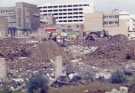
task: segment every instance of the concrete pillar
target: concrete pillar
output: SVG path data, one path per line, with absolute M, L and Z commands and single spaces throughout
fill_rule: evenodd
M 62 62 L 62 56 L 57 56 L 55 60 L 55 64 L 54 62 L 55 68 L 55 78 L 58 78 L 62 73 L 62 65 L 63 67 Z
M 4 58 L 0 58 L 0 80 L 6 80 L 7 76 L 7 67 L 6 62 Z

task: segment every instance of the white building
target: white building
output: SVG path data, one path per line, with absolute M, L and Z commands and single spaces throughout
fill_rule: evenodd
M 120 19 L 127 20 L 128 24 L 127 22 L 128 26 L 128 35 L 129 39 L 135 39 L 135 15 L 133 15 L 129 13 L 126 11 L 121 11 L 119 12 L 120 18 Z
M 39 5 L 41 18 L 42 18 L 47 15 L 53 15 L 56 19 L 56 23 L 59 24 L 70 24 L 74 23 L 72 24 L 77 23 L 78 25 L 78 23 L 82 24 L 80 23 L 84 23 L 84 14 L 87 13 L 91 13 L 95 11 L 95 1 L 93 0 L 84 0 L 86 1 L 82 0 L 42 0 L 41 3 L 42 1 L 42 5 Z

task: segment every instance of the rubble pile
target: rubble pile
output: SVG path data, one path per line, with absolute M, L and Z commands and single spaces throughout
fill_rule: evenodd
M 128 62 L 130 61 L 128 60 L 135 60 L 135 51 L 134 53 L 135 48 L 131 45 L 135 44 L 135 42 L 133 43 L 132 41 L 132 44 L 129 40 L 128 42 L 128 38 L 122 35 L 118 35 L 114 36 L 108 39 L 100 41 L 100 44 L 98 39 L 97 41 L 91 41 L 93 42 L 94 42 L 93 45 L 90 40 L 89 42 L 91 43 L 88 44 L 89 48 L 91 46 L 95 46 L 100 47 L 93 53 L 88 55 L 87 58 L 88 63 L 92 65 L 96 65 L 106 67 L 104 66 L 108 67 L 112 66 L 116 65 L 114 66 L 118 66 L 120 67 L 123 63 L 123 65 Z
M 109 37 L 105 36 L 107 37 L 100 36 L 100 37 L 95 36 L 91 37 L 95 39 L 88 38 L 87 36 L 85 44 L 83 45 L 68 45 L 64 47 L 59 46 L 55 41 L 49 40 L 38 41 L 29 39 L 10 39 L 0 40 L 0 57 L 7 59 L 7 62 L 9 71 L 8 76 L 12 77 L 13 78 L 22 78 L 22 79 L 31 77 L 31 74 L 38 72 L 44 72 L 50 78 L 52 75 L 52 80 L 54 75 L 55 70 L 52 61 L 54 61 L 57 55 L 58 56 L 62 56 L 63 66 L 63 73 L 59 73 L 61 74 L 65 74 L 65 76 L 60 76 L 60 78 L 54 82 L 54 86 L 58 84 L 58 87 L 62 85 L 74 85 L 85 84 L 92 81 L 96 80 L 102 77 L 107 80 L 111 77 L 111 75 L 116 69 L 125 68 L 125 70 L 130 71 L 134 71 L 135 66 L 131 65 L 127 65 L 133 63 L 134 63 L 135 59 L 135 41 L 129 41 L 128 38 L 122 35 L 115 35 L 117 36 Z
M 22 42 L 24 41 L 21 39 L 21 43 L 19 39 L 3 39 L 5 40 L 0 40 L 0 57 L 6 58 L 8 60 L 12 60 L 12 61 L 19 57 L 25 57 L 30 56 L 30 51 L 28 50 L 31 45 L 27 44 L 23 44 Z
M 126 87 L 120 87 L 120 89 L 119 90 L 114 88 L 115 89 L 111 89 L 113 90 L 111 91 L 107 92 L 109 91 L 105 92 L 106 93 L 128 93 L 128 88 Z
M 0 40 L 0 57 L 5 58 L 7 61 L 9 72 L 11 75 L 12 73 L 12 77 L 28 77 L 29 74 L 32 73 L 39 71 L 44 71 L 49 70 L 50 72 L 53 67 L 52 66 L 52 62 L 51 64 L 50 60 L 56 58 L 54 57 L 59 56 L 57 55 L 63 56 L 63 62 L 67 62 L 68 59 L 67 58 L 66 54 L 64 52 L 63 48 L 61 48 L 58 44 L 53 41 L 50 40 L 46 41 L 35 41 L 28 39 L 29 40 L 17 39 L 3 39 L 5 40 Z
M 99 48 L 97 47 L 93 47 L 95 46 L 91 47 L 84 46 L 78 45 L 70 45 L 72 46 L 67 46 L 69 47 L 65 48 L 65 52 L 66 50 L 70 55 L 71 56 L 74 58 L 78 58 L 84 56 L 88 54 L 90 54 L 94 52 Z

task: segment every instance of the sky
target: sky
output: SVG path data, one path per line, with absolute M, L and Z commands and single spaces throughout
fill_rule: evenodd
M 96 9 L 100 11 L 111 11 L 113 9 L 118 8 L 122 10 L 126 10 L 130 12 L 131 13 L 135 14 L 135 0 L 95 0 L 96 2 Z M 31 2 L 35 4 L 38 4 L 40 0 L 0 0 L 1 2 L 0 1 L 0 6 L 14 6 L 15 4 L 15 2 L 19 2 L 24 1 L 22 2 L 27 2 L 31 3 Z

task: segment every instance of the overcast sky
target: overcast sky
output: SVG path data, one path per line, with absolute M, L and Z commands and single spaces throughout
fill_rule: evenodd
M 96 8 L 101 11 L 110 11 L 111 9 L 118 8 L 123 10 L 127 10 L 131 12 L 129 13 L 134 13 L 135 15 L 135 0 L 96 0 Z M 21 1 L 33 3 L 38 4 L 40 0 L 0 0 L 1 2 L 0 1 L 0 6 L 14 6 L 15 4 L 15 2 L 21 2 Z

